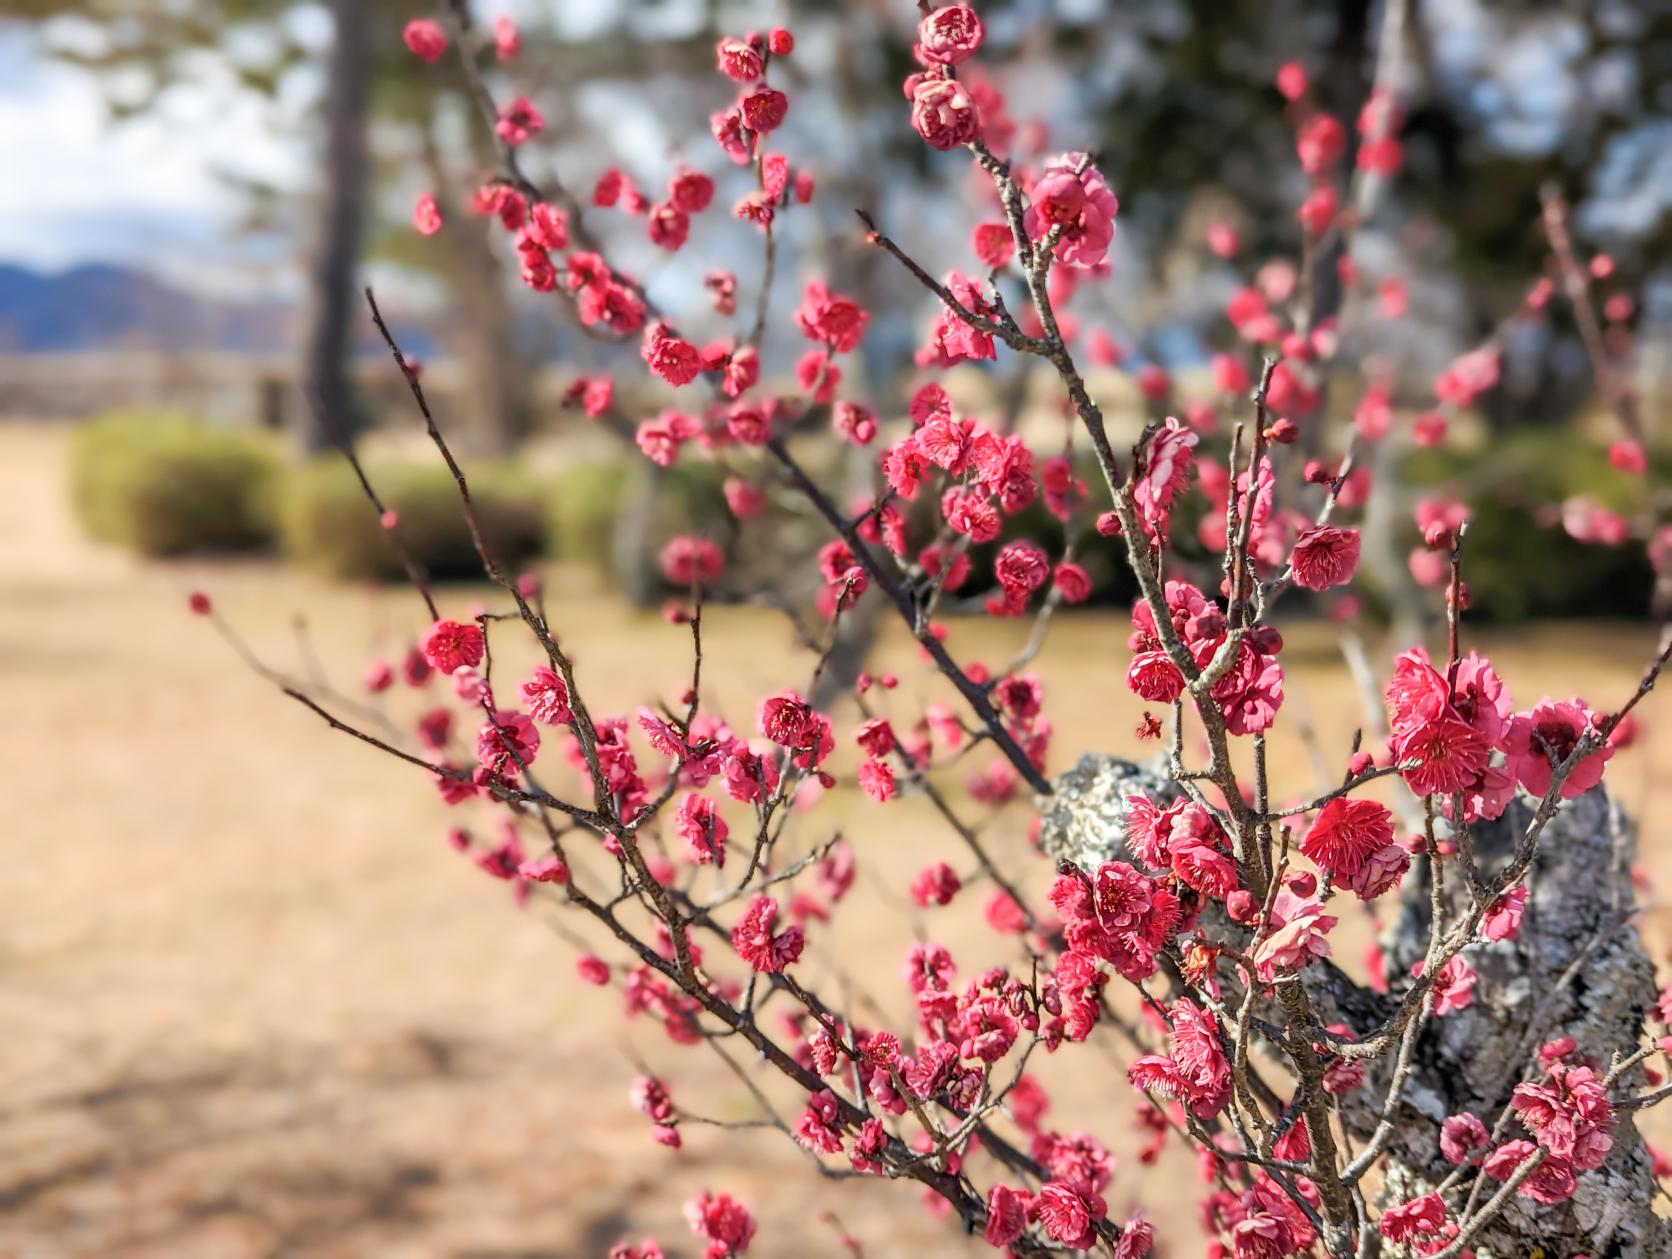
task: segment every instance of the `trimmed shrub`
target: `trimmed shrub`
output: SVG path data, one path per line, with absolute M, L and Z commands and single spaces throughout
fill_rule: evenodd
M 1471 513 L 1465 572 L 1472 596 L 1470 615 L 1475 619 L 1504 622 L 1543 617 L 1640 617 L 1648 614 L 1655 579 L 1642 544 L 1608 547 L 1577 541 L 1564 531 L 1549 507 L 1581 494 L 1629 517 L 1642 507 L 1648 484 L 1664 483 L 1669 471 L 1664 454 L 1654 459 L 1646 476 L 1625 475 L 1610 467 L 1605 451 L 1566 430 L 1524 429 L 1493 440 L 1491 447 L 1471 452 L 1442 447 L 1412 453 L 1405 463 L 1405 479 L 1417 492 L 1454 496 L 1468 503 Z M 1408 544 L 1418 544 L 1413 528 Z
M 204 423 L 177 412 L 126 408 L 82 424 L 73 437 L 70 461 L 71 499 L 79 520 L 94 537 L 152 556 L 262 549 L 274 539 L 274 500 L 281 465 L 272 443 L 259 434 Z
M 600 571 L 606 571 L 610 562 L 612 527 L 629 481 L 629 468 L 624 459 L 590 461 L 565 468 L 552 486 L 549 531 L 552 557 L 584 563 Z
M 717 463 L 696 459 L 682 461 L 664 470 L 636 455 L 593 461 L 564 469 L 552 487 L 550 525 L 553 557 L 588 564 L 600 571 L 608 571 L 615 561 L 616 532 L 623 512 L 637 509 L 647 488 L 653 497 L 643 543 L 651 556 L 674 534 L 696 533 L 724 544 L 736 530 L 723 494 L 724 469 Z
M 286 552 L 292 556 L 337 578 L 384 580 L 404 579 L 403 565 L 352 471 L 342 460 L 328 458 L 295 470 L 287 481 L 281 520 Z M 382 499 L 399 517 L 399 537 L 416 562 L 438 581 L 480 579 L 483 575 L 453 479 L 445 468 L 386 465 L 368 467 L 368 474 Z M 543 493 L 529 480 L 501 467 L 470 471 L 472 497 L 486 541 L 499 561 L 512 568 L 541 553 L 545 539 L 545 505 Z

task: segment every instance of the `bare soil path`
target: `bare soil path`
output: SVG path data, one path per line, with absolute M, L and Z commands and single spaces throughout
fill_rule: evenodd
M 824 1183 L 781 1136 L 692 1129 L 679 1156 L 654 1146 L 628 1100 L 629 1050 L 669 1076 L 683 1101 L 715 1117 L 749 1114 L 741 1088 L 687 1084 L 716 1078 L 711 1060 L 672 1046 L 648 1023 L 621 1024 L 609 993 L 583 988 L 541 909 L 522 911 L 443 842 L 452 817 L 412 772 L 329 732 L 245 669 L 183 604 L 187 590 L 203 586 L 267 659 L 297 667 L 294 614 L 301 611 L 327 672 L 348 690 L 369 658 L 395 650 L 416 625 L 410 594 L 335 587 L 278 565 L 254 562 L 147 565 L 82 541 L 62 500 L 63 429 L 0 427 L 0 992 L 0 1256 L 591 1256 L 623 1237 L 658 1236 L 674 1255 L 696 1255 L 679 1204 L 703 1186 L 740 1193 L 762 1220 L 755 1251 L 767 1256 L 844 1254 L 820 1211 L 832 1208 L 872 1255 L 993 1253 L 929 1217 L 909 1187 Z M 910 802 L 881 809 L 844 795 L 817 826 L 845 826 L 861 855 L 861 888 L 879 907 L 809 955 L 815 974 L 880 972 L 891 1008 L 896 961 L 920 926 L 946 940 L 968 974 L 999 955 L 969 902 L 924 919 L 902 894 L 911 871 L 956 849 Z M 584 592 L 584 578 L 554 581 L 555 614 L 606 709 L 621 711 L 685 685 L 683 632 Z M 1084 746 L 1134 753 L 1137 707 L 1121 683 L 1122 618 L 1064 617 L 1039 667 L 1056 704 L 1058 769 Z M 1641 626 L 1603 629 L 1601 650 L 1581 657 L 1565 629 L 1499 636 L 1491 643 L 1521 701 L 1578 691 L 1603 702 L 1625 694 L 1650 646 Z M 777 623 L 757 613 L 714 613 L 706 681 L 736 726 L 750 721 L 754 696 L 804 679 L 806 667 Z M 1672 739 L 1654 737 L 1672 711 L 1658 695 L 1644 710 L 1646 740 L 1611 775 L 1645 825 L 1646 864 L 1657 874 L 1672 868 Z M 1084 1053 L 1040 1063 L 1060 1124 L 1125 1139 L 1132 1099 L 1114 1064 Z M 1175 1153 L 1153 1179 L 1124 1151 L 1110 1206 L 1123 1215 L 1142 1194 L 1179 1255 L 1199 1254 L 1192 1161 Z M 1301 630 L 1292 642 L 1293 697 L 1309 706 L 1325 746 L 1343 748 L 1360 714 L 1321 635 Z M 1006 866 L 1035 885 L 1048 874 L 1028 853 L 1020 808 L 989 833 Z M 955 646 L 996 661 L 1010 654 L 1025 626 L 957 626 Z M 910 674 L 914 647 L 891 641 L 882 663 Z M 1307 785 L 1306 760 L 1292 747 L 1283 759 Z M 483 592 L 447 592 L 459 609 Z

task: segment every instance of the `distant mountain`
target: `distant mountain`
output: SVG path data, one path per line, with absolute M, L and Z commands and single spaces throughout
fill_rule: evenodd
M 47 275 L 14 265 L 0 264 L 0 353 L 44 353 L 114 349 L 146 349 L 163 351 L 206 350 L 265 353 L 286 348 L 290 306 L 279 301 L 226 301 L 204 298 L 136 269 L 94 263 Z

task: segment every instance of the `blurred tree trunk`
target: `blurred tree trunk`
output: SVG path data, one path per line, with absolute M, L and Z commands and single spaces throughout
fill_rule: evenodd
M 368 16 L 364 0 L 329 0 L 336 30 L 327 68 L 325 177 L 312 267 L 310 305 L 304 345 L 303 388 L 325 422 L 337 430 L 335 434 L 323 430 L 312 406 L 298 408 L 298 434 L 303 451 L 315 454 L 335 436 L 346 440 L 358 426 L 349 363 L 352 334 L 357 260 L 365 215 L 367 184 L 367 133 L 371 55 Z
M 664 468 L 638 455 L 637 450 L 628 450 L 628 476 L 612 531 L 610 553 L 610 571 L 615 591 L 636 606 L 649 606 L 659 591 L 659 574 L 653 561 L 654 529 L 658 500 L 666 479 Z
M 518 340 L 514 309 L 501 262 L 491 244 L 497 220 L 474 216 L 449 191 L 467 182 L 443 163 L 432 121 L 423 131 L 424 158 L 447 228 L 430 242 L 443 248 L 443 269 L 451 305 L 449 324 L 465 366 L 466 384 L 459 411 L 470 414 L 469 444 L 491 455 L 506 456 L 525 440 L 533 428 L 537 361 Z M 486 167 L 490 158 L 479 152 L 479 161 Z
M 489 242 L 481 223 L 461 223 L 462 231 L 456 234 L 454 275 L 448 291 L 455 304 L 455 325 L 461 337 L 461 352 L 466 362 L 470 411 L 474 412 L 473 443 L 490 455 L 507 456 L 530 435 L 534 418 L 534 362 L 517 340 L 512 302 L 504 284 L 502 270 Z

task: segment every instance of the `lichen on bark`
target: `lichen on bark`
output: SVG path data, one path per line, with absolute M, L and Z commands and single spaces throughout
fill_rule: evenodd
M 1440 1123 L 1446 1116 L 1471 1110 L 1491 1129 L 1505 1109 L 1515 1083 L 1540 1077 L 1537 1048 L 1558 1035 L 1573 1035 L 1581 1055 L 1603 1070 L 1636 1048 L 1657 995 L 1652 967 L 1636 930 L 1631 866 L 1636 850 L 1635 827 L 1601 787 L 1563 805 L 1539 838 L 1521 930 L 1514 941 L 1472 944 L 1465 955 L 1480 977 L 1469 1007 L 1431 1020 L 1414 1046 L 1413 1065 L 1381 1164 L 1364 1182 L 1366 1194 L 1390 1206 L 1434 1190 L 1455 1170 L 1439 1150 Z M 1552 1259 L 1584 1254 L 1596 1259 L 1658 1259 L 1672 1254 L 1672 1224 L 1654 1211 L 1659 1189 L 1633 1113 L 1622 1109 L 1607 1162 L 1578 1178 L 1578 1189 L 1568 1201 L 1545 1205 L 1520 1196 L 1474 1240 L 1476 1259 L 1520 1259 L 1541 1252 Z M 1040 846 L 1053 861 L 1070 861 L 1088 871 L 1107 859 L 1129 859 L 1123 831 L 1126 796 L 1142 793 L 1165 804 L 1178 796 L 1164 768 L 1091 753 L 1058 779 L 1042 813 Z M 1381 942 L 1395 998 L 1427 948 L 1431 899 L 1426 862 L 1418 861 L 1398 894 L 1398 910 Z M 1321 1020 L 1345 1022 L 1361 1035 L 1392 1012 L 1392 999 L 1352 980 L 1340 967 L 1323 961 L 1305 971 L 1305 985 Z M 1393 1067 L 1392 1052 L 1370 1066 L 1363 1086 L 1342 1098 L 1340 1116 L 1358 1148 L 1377 1127 Z M 1474 848 L 1484 876 L 1507 859 L 1531 817 L 1531 807 L 1518 799 L 1499 821 L 1476 826 Z M 1616 1099 L 1644 1086 L 1639 1069 L 1616 1082 Z M 1449 878 L 1449 913 L 1461 912 L 1464 881 Z M 1499 1142 L 1527 1135 L 1511 1115 L 1498 1135 Z M 1472 1173 L 1447 1198 L 1454 1212 L 1467 1197 Z M 1488 1180 L 1476 1199 L 1483 1203 L 1499 1185 Z M 1236 933 L 1235 925 L 1214 914 L 1218 927 Z

